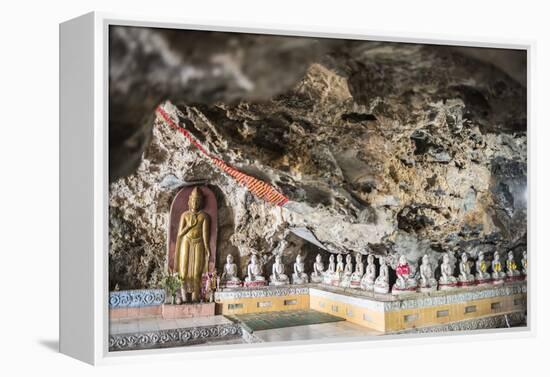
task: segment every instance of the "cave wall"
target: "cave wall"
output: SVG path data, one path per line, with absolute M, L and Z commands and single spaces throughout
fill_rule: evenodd
M 252 195 L 206 160 L 187 139 L 157 119 L 153 123 L 150 139 L 135 171 L 127 176 L 113 180 L 110 187 L 110 288 L 128 289 L 156 286 L 163 272 L 166 253 L 166 228 L 170 203 L 181 184 L 204 179 L 215 191 L 219 201 L 218 269 L 222 266 L 228 252 L 232 252 L 243 273 L 250 253 L 260 253 L 269 271 L 275 254 L 281 254 L 289 272 L 296 253 L 303 253 L 309 266 L 319 251 L 327 262 L 329 253 L 371 253 L 386 257 L 393 263 L 397 254 L 404 254 L 415 269 L 422 255 L 427 254 L 437 264 L 443 252 L 467 252 L 474 258 L 477 253 L 514 250 L 518 254 L 526 247 L 527 181 L 526 92 L 522 84 L 493 65 L 443 46 L 357 41 L 340 46 L 337 52 L 317 53 L 292 88 L 260 100 L 222 101 L 196 103 L 174 99 L 181 123 L 210 151 L 242 171 L 271 183 L 291 199 L 283 208 L 266 203 Z M 323 245 L 321 249 L 290 233 L 289 227 L 307 227 Z

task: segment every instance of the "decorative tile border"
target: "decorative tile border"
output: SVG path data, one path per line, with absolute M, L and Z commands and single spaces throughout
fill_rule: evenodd
M 283 287 L 277 286 L 279 287 L 271 287 L 252 289 L 248 289 L 242 288 L 230 290 L 217 291 L 215 294 L 215 300 L 218 301 L 239 299 L 246 298 L 256 298 L 280 296 L 309 295 L 309 288 L 304 286 L 298 287 L 289 286 Z
M 433 333 L 455 331 L 466 331 L 484 329 L 498 328 L 517 327 L 526 324 L 526 317 L 525 313 L 516 312 L 514 313 L 479 318 L 440 325 L 416 328 L 395 332 L 387 333 L 390 334 L 408 334 L 429 333 Z
M 527 293 L 527 286 L 524 281 L 519 283 L 512 283 L 496 286 L 469 288 L 452 291 L 438 292 L 432 295 L 425 296 L 420 294 L 416 296 L 404 298 L 401 300 L 386 302 L 384 304 L 384 311 L 390 311 L 408 309 L 412 309 L 435 306 L 454 304 L 464 302 L 491 298 L 495 297 L 508 296 Z
M 236 324 L 222 324 L 224 325 L 201 326 L 189 328 L 180 328 L 154 331 L 112 335 L 109 338 L 109 351 L 118 351 L 136 349 L 154 348 L 205 343 L 210 340 L 220 340 L 243 336 L 242 328 Z
M 162 305 L 165 301 L 165 289 L 145 289 L 143 290 L 111 291 L 109 295 L 109 306 L 111 309 L 122 308 L 135 308 Z

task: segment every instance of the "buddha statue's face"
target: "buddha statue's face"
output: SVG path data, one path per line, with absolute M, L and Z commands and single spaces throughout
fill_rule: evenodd
M 233 258 L 231 254 L 228 254 L 226 258 L 226 260 L 228 264 L 232 264 L 233 262 Z
M 373 256 L 369 254 L 367 258 L 367 262 L 370 264 L 372 264 L 374 260 Z
M 512 252 L 509 252 L 508 254 L 508 258 L 509 260 L 513 260 L 514 257 Z
M 296 262 L 299 263 L 303 262 L 302 261 L 302 257 L 299 253 L 296 258 Z
M 407 263 L 405 256 L 401 255 L 399 259 L 399 263 L 403 265 Z
M 424 255 L 422 259 L 422 263 L 425 265 L 427 265 L 429 263 L 429 259 L 427 255 Z
M 338 254 L 337 259 L 338 262 L 342 262 L 343 258 L 341 254 Z
M 334 255 L 330 255 L 329 260 L 330 262 L 334 262 Z
M 352 262 L 352 257 L 349 253 L 346 257 L 346 261 L 348 264 Z
M 257 259 L 256 255 L 253 254 L 251 258 L 251 263 L 253 264 L 257 264 Z
M 463 253 L 461 257 L 461 258 L 463 262 L 467 262 L 468 261 L 468 257 L 466 253 Z
M 278 254 L 275 259 L 276 263 L 279 264 L 281 263 L 281 258 Z
M 484 254 L 482 253 L 480 253 L 478 257 L 480 261 L 483 261 L 484 259 Z
M 322 258 L 320 254 L 319 253 L 316 257 L 316 262 L 320 263 L 322 262 Z
M 446 253 L 443 257 L 443 262 L 444 264 L 448 264 L 449 262 L 449 257 Z
M 362 258 L 361 254 L 357 254 L 356 257 L 357 264 L 358 262 L 359 264 L 362 260 Z
M 498 261 L 500 258 L 500 254 L 499 256 L 498 252 L 495 252 L 494 257 L 495 261 Z
M 189 198 L 188 205 L 190 210 L 193 211 L 197 211 L 201 208 L 202 200 L 200 192 L 196 189 L 195 188 Z

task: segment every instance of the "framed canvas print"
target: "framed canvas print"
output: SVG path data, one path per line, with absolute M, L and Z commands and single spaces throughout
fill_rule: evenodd
M 60 262 L 60 351 L 90 363 L 172 354 L 292 347 L 344 342 L 390 341 L 397 338 L 486 332 L 488 339 L 508 333 L 530 334 L 532 327 L 528 282 L 531 278 L 528 221 L 529 44 L 492 41 L 459 41 L 323 30 L 253 29 L 238 25 L 199 25 L 90 13 L 60 25 L 60 163 L 61 239 Z

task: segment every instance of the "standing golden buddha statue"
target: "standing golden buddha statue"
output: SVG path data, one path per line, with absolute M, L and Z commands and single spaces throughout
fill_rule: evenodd
M 198 301 L 200 297 L 202 277 L 203 273 L 208 272 L 208 267 L 210 255 L 210 218 L 208 214 L 200 210 L 202 205 L 202 194 L 196 186 L 189 197 L 188 205 L 189 209 L 181 214 L 177 233 L 176 248 L 177 271 L 183 283 L 183 288 L 185 293 L 191 293 L 191 301 Z M 186 294 L 181 298 L 186 302 Z

